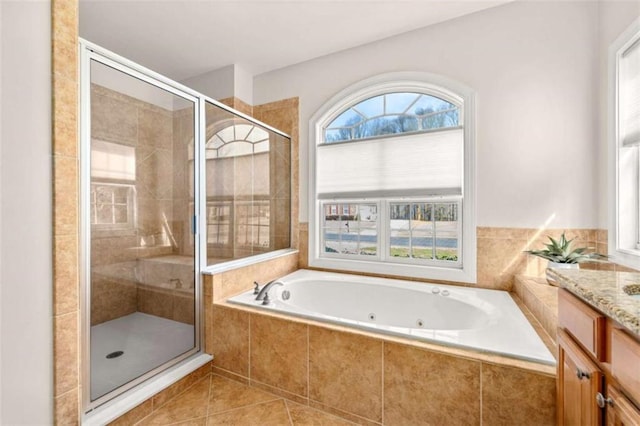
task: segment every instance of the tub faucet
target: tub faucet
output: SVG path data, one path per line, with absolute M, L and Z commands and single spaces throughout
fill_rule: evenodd
M 268 302 L 268 292 L 270 288 L 276 285 L 284 286 L 282 285 L 284 284 L 277 280 L 274 280 L 264 285 L 262 289 L 258 292 L 256 297 L 255 300 L 259 301 L 263 301 L 266 299 Z

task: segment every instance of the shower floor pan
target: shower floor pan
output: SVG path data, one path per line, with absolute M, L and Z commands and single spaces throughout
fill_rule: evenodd
M 147 314 L 137 312 L 117 319 L 105 322 L 91 327 L 91 399 L 94 400 L 191 349 L 194 345 L 194 326 L 171 320 Z

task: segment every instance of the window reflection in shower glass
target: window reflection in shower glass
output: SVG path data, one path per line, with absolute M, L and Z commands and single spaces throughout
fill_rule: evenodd
M 209 265 L 290 247 L 290 216 L 291 194 L 290 139 L 213 104 L 206 103 L 206 142 L 205 149 L 206 165 L 207 229 L 207 256 Z
M 91 62 L 91 162 L 88 213 L 91 230 L 90 282 L 90 399 L 94 401 L 159 367 L 168 365 L 193 350 L 196 344 L 195 331 L 196 316 L 194 259 L 195 249 L 190 224 L 194 211 L 194 199 L 190 193 L 193 163 L 189 153 L 193 153 L 195 103 L 95 61 Z

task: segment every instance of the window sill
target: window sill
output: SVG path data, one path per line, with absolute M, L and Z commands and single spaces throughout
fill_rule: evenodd
M 201 273 L 205 275 L 213 275 L 224 272 L 241 268 L 263 262 L 298 253 L 298 249 L 287 248 L 289 249 L 283 249 L 271 252 L 223 262 L 218 264 L 212 265 L 202 268 Z

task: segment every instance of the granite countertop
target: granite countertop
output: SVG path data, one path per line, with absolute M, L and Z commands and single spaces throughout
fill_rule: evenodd
M 549 269 L 548 273 L 558 281 L 559 286 L 566 289 L 595 308 L 612 318 L 640 338 L 640 295 L 628 295 L 622 288 L 635 284 L 640 284 L 640 273 L 632 272 L 622 272 L 587 270 Z

